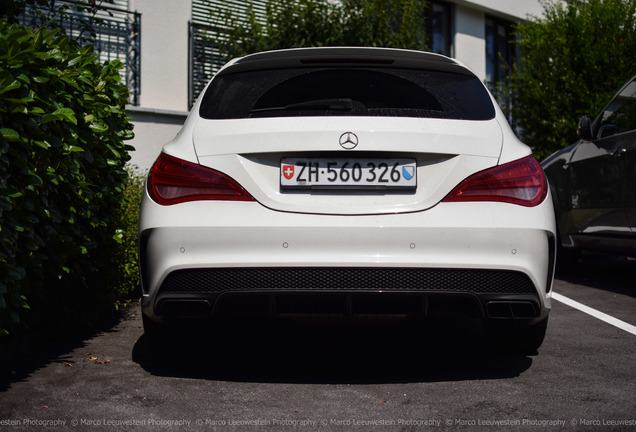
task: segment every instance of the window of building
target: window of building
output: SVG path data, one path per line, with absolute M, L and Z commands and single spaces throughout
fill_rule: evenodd
M 487 17 L 485 33 L 486 37 L 486 83 L 491 90 L 495 88 L 497 84 L 504 81 L 508 74 L 508 69 L 514 61 L 515 57 L 515 44 L 512 42 L 514 38 L 512 27 L 513 23 L 492 17 Z
M 115 0 L 114 6 L 101 6 L 95 15 L 76 11 L 71 7 L 75 4 L 71 1 L 59 0 L 48 7 L 33 5 L 27 5 L 24 11 L 18 18 L 21 24 L 30 27 L 40 27 L 44 25 L 63 29 L 66 35 L 83 43 L 92 44 L 100 62 L 110 61 L 118 59 L 123 63 L 124 69 L 120 73 L 123 82 L 128 88 L 130 92 L 130 104 L 139 105 L 140 87 L 141 31 L 141 13 L 127 11 L 128 0 Z M 66 11 L 60 14 L 60 7 Z
M 214 22 L 213 16 L 223 14 L 230 9 L 237 19 L 247 18 L 248 8 L 251 6 L 260 22 L 264 25 L 266 21 L 267 0 L 253 0 L 249 1 L 243 0 L 192 0 L 192 19 L 189 26 L 189 79 L 188 88 L 189 106 L 192 106 L 199 95 L 214 75 L 225 63 L 225 59 L 221 57 L 218 46 L 212 41 L 224 35 L 224 29 L 210 24 Z
M 429 47 L 431 52 L 448 56 L 452 56 L 452 5 L 442 2 L 431 2 L 429 6 L 428 21 L 427 26 Z

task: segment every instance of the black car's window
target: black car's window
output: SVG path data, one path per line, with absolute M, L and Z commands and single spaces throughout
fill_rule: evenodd
M 494 107 L 484 87 L 477 78 L 453 73 L 434 71 L 370 68 L 298 68 L 229 73 L 215 78 L 203 97 L 200 114 L 205 119 L 227 119 L 298 116 L 367 116 L 412 117 L 476 120 L 488 120 L 495 116 Z
M 615 98 L 602 113 L 598 133 L 599 138 L 613 135 L 619 133 L 636 130 L 636 79 L 627 85 Z

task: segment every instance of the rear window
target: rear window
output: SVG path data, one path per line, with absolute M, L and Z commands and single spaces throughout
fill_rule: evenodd
M 300 116 L 373 116 L 431 118 L 473 120 L 488 120 L 494 118 L 495 111 L 488 93 L 478 78 L 454 73 L 405 69 L 379 68 L 293 68 L 289 69 L 263 70 L 221 74 L 214 79 L 204 95 L 200 110 L 201 117 L 208 119 L 229 119 Z

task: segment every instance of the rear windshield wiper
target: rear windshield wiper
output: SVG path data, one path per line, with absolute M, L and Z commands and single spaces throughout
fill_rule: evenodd
M 250 110 L 250 113 L 286 110 L 326 110 L 349 111 L 353 109 L 353 103 L 352 99 L 346 98 L 334 98 L 332 99 L 327 99 L 313 100 L 290 104 L 285 106 L 260 108 Z

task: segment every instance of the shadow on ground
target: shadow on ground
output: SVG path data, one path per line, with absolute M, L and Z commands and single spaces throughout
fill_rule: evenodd
M 636 273 L 636 258 L 632 258 L 624 256 L 589 252 L 583 252 L 576 262 L 562 265 L 557 268 L 556 278 L 574 284 L 580 284 L 606 291 L 625 295 L 636 298 L 636 282 L 634 276 Z
M 114 316 L 95 331 L 79 331 L 69 336 L 51 338 L 34 335 L 17 346 L 0 346 L 0 392 L 6 391 L 13 382 L 25 381 L 36 371 L 63 360 L 65 355 L 107 334 L 108 343 L 117 344 L 120 351 L 131 353 L 133 361 L 152 375 L 243 382 L 325 383 L 393 383 L 504 379 L 519 376 L 531 368 L 534 357 L 516 354 L 505 347 L 489 345 L 484 339 L 479 320 L 461 317 L 433 319 L 417 324 L 378 323 L 361 325 L 328 322 L 319 324 L 287 320 L 226 321 L 215 326 L 187 330 L 178 339 L 158 350 L 152 350 L 141 330 L 139 305 L 132 305 Z M 636 271 L 636 259 L 598 254 L 584 254 L 575 265 L 557 273 L 557 279 L 636 297 L 636 287 L 633 277 Z M 132 325 L 117 326 L 125 314 Z M 139 340 L 133 345 L 130 341 Z
M 126 313 L 131 313 L 127 307 L 118 311 L 114 311 L 101 324 L 92 329 L 80 329 L 64 332 L 55 332 L 55 326 L 26 333 L 20 341 L 10 341 L 0 345 L 0 392 L 6 391 L 13 382 L 25 381 L 34 372 L 50 364 L 63 362 L 62 357 L 76 349 L 86 346 L 87 341 L 104 334 L 115 332 L 114 328 Z
M 358 384 L 451 381 L 481 379 L 498 379 L 518 376 L 530 368 L 532 361 L 530 357 L 511 354 L 498 347 L 487 346 L 483 336 L 479 319 L 459 318 L 434 319 L 419 324 L 363 325 L 313 323 L 283 320 L 270 321 L 254 320 L 248 323 L 224 322 L 170 342 L 157 349 L 151 347 L 147 338 L 143 335 L 133 349 L 133 360 L 153 375 L 242 382 L 307 383 L 345 383 Z

